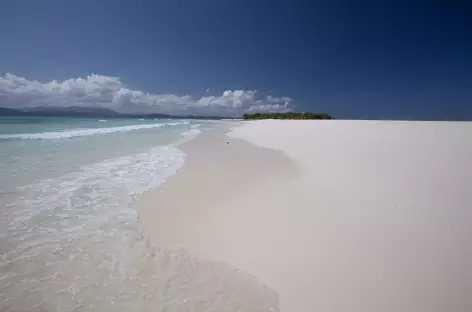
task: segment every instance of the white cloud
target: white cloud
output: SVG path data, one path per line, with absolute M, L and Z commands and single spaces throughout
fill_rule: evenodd
M 70 79 L 63 81 L 57 81 L 41 82 L 27 79 L 11 74 L 7 74 L 3 77 L 0 76 L 0 106 L 15 108 L 21 108 L 35 106 L 81 106 L 110 108 L 120 112 L 133 113 L 162 113 L 182 115 L 192 114 L 207 115 L 238 116 L 245 112 L 283 112 L 290 111 L 292 99 L 285 97 L 279 97 L 268 96 L 258 99 L 256 90 L 226 90 L 219 96 L 204 96 L 196 100 L 191 95 L 159 94 L 152 94 L 137 90 L 128 89 L 119 78 L 93 74 L 83 78 Z

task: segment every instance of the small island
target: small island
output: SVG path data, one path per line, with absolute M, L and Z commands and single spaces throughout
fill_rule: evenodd
M 273 119 L 280 119 L 301 120 L 324 119 L 335 119 L 334 117 L 328 114 L 320 113 L 302 112 L 304 113 L 287 112 L 289 113 L 265 113 L 245 114 L 242 116 L 244 120 L 250 120 Z

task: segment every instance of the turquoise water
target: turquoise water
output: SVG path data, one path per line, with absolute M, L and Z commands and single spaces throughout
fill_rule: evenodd
M 166 145 L 181 138 L 180 134 L 192 125 L 189 121 L 163 120 L 133 120 L 125 119 L 105 120 L 61 118 L 33 118 L 0 118 L 0 171 L 3 175 L 0 179 L 0 192 L 10 191 L 19 186 L 33 182 L 41 179 L 55 177 L 76 170 L 81 166 L 116 157 L 130 155 L 139 152 L 143 152 L 156 145 Z
M 117 311 L 128 307 L 123 293 L 137 285 L 148 285 L 152 290 L 159 285 L 159 271 L 154 265 L 154 252 L 150 249 L 139 226 L 137 212 L 130 208 L 133 197 L 162 183 L 183 166 L 186 156 L 179 148 L 179 144 L 194 137 L 207 126 L 203 121 L 114 119 L 109 120 L 58 118 L 0 118 L 0 241 L 0 310 L 25 311 L 73 311 L 77 309 Z M 133 303 L 136 311 L 159 299 L 142 289 L 139 294 L 149 299 Z M 119 309 L 116 305 L 121 299 L 123 303 Z

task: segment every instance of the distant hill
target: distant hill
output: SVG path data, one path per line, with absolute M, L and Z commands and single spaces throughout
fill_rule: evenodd
M 83 107 L 78 106 L 62 107 L 51 107 L 43 106 L 41 107 L 35 107 L 22 109 L 23 112 L 37 114 L 43 116 L 62 116 L 95 117 L 112 117 L 119 116 L 120 114 L 110 109 L 103 108 Z
M 179 116 L 164 114 L 159 114 L 155 113 L 151 114 L 121 114 L 110 109 L 105 108 L 83 107 L 79 106 L 61 107 L 51 107 L 44 106 L 38 107 L 25 108 L 20 110 L 0 107 L 0 116 L 29 116 L 52 117 L 71 117 L 94 118 L 135 118 L 154 119 L 158 118 L 167 119 L 212 119 L 216 120 L 223 119 L 223 117 L 215 116 L 196 116 L 192 115 L 184 116 Z
M 20 116 L 25 115 L 25 113 L 19 110 L 7 108 L 0 107 L 0 116 Z

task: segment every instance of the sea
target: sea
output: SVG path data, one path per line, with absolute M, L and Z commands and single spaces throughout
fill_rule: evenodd
M 198 136 L 201 131 L 212 126 L 210 122 L 189 120 L 93 119 L 29 117 L 5 117 L 0 119 L 0 311 L 174 311 L 175 307 L 192 309 L 202 303 L 190 302 L 188 290 L 198 291 L 205 279 L 204 270 L 194 271 L 198 264 L 183 250 L 162 250 L 151 245 L 139 225 L 139 214 L 131 206 L 134 197 L 164 182 L 184 165 L 186 155 L 178 148 L 181 144 Z

